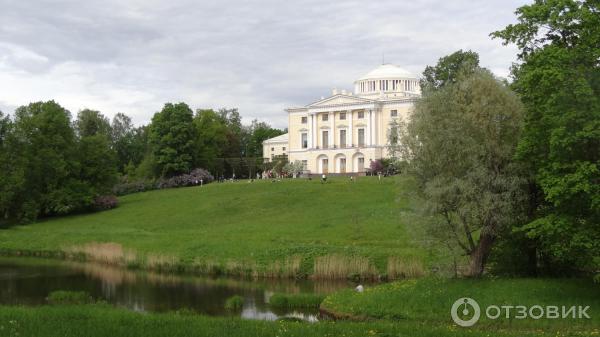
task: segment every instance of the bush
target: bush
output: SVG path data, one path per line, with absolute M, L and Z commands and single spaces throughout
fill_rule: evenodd
M 139 180 L 141 181 L 126 182 L 118 184 L 113 187 L 113 193 L 119 196 L 134 193 L 147 191 L 155 189 L 156 184 L 152 181 L 144 180 Z
M 244 302 L 244 298 L 238 295 L 234 295 L 226 300 L 225 305 L 225 309 L 230 310 L 241 310 L 243 306 Z
M 116 196 L 114 195 L 106 195 L 104 196 L 100 196 L 95 198 L 93 204 L 93 208 L 98 211 L 107 210 L 118 207 L 118 200 Z
M 54 291 L 49 294 L 47 298 L 48 303 L 54 305 L 60 305 L 69 304 L 73 305 L 76 304 L 87 304 L 94 303 L 94 300 L 92 296 L 86 292 L 82 291 L 79 292 L 75 291 L 64 291 L 60 290 L 58 291 Z
M 211 182 L 215 179 L 207 170 L 200 168 L 196 168 L 188 174 L 184 174 L 164 179 L 160 179 L 157 184 L 157 187 L 161 189 L 164 188 L 172 188 L 199 185 L 201 180 L 204 185 Z

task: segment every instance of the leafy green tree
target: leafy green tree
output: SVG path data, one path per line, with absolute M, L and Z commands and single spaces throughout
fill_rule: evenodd
M 459 50 L 451 54 L 439 59 L 438 63 L 434 66 L 427 66 L 423 73 L 423 77 L 420 81 L 420 85 L 423 91 L 431 90 L 435 90 L 440 88 L 447 84 L 456 83 L 460 75 L 468 76 L 476 71 L 479 67 L 479 56 L 476 52 Z
M 76 138 L 71 125 L 69 112 L 53 101 L 33 103 L 17 108 L 14 121 L 15 135 L 19 142 L 14 144 L 20 151 L 23 188 L 18 200 L 14 204 L 19 206 L 15 210 L 17 219 L 22 222 L 32 221 L 41 215 L 56 214 L 65 214 L 84 207 L 91 199 L 87 192 L 85 187 L 74 173 L 78 171 L 78 163 L 76 159 Z
M 505 44 L 514 43 L 520 49 L 519 62 L 511 69 L 514 80 L 512 87 L 519 93 L 526 108 L 524 131 L 518 149 L 518 157 L 526 167 L 531 178 L 530 208 L 530 221 L 520 229 L 538 243 L 538 253 L 553 265 L 597 270 L 600 262 L 600 62 L 600 3 L 596 1 L 557 0 L 549 1 L 536 0 L 532 4 L 519 7 L 516 12 L 519 23 L 509 25 L 503 30 L 492 33 L 493 37 L 503 39 Z
M 223 157 L 228 158 L 240 158 L 243 156 L 242 141 L 244 130 L 241 120 L 241 116 L 236 108 L 232 109 L 227 109 L 223 108 L 218 111 L 221 120 L 226 127 L 227 132 L 226 137 L 227 141 L 222 150 Z
M 7 222 L 14 216 L 15 200 L 21 192 L 23 183 L 22 180 L 23 173 L 22 166 L 22 162 L 17 155 L 20 149 L 16 148 L 16 143 L 14 135 L 14 126 L 12 121 L 9 116 L 5 115 L 0 110 L 0 171 L 3 174 L 0 174 L 0 224 Z
M 227 143 L 227 126 L 215 111 L 208 109 L 206 110 L 198 109 L 194 118 L 194 126 L 196 127 L 198 136 L 197 143 L 197 166 L 215 172 L 218 168 L 217 158 L 222 157 L 222 152 Z
M 403 155 L 409 162 L 409 170 L 416 175 L 421 191 L 428 201 L 428 210 L 436 216 L 431 232 L 442 235 L 445 242 L 454 242 L 470 259 L 469 276 L 481 276 L 494 243 L 506 229 L 518 221 L 523 198 L 522 183 L 515 171 L 512 162 L 522 123 L 522 106 L 517 96 L 485 70 L 480 69 L 469 75 L 460 75 L 455 82 L 447 83 L 439 89 L 426 91 L 421 101 L 416 104 L 415 110 L 402 136 Z
M 90 110 L 86 109 L 79 112 L 75 123 L 77 134 L 79 135 L 77 155 L 78 154 L 79 179 L 84 182 L 88 189 L 88 194 L 95 196 L 108 193 L 116 181 L 116 156 L 114 151 L 111 146 L 111 129 L 109 120 L 98 111 Z
M 111 128 L 109 120 L 103 115 L 98 111 L 88 109 L 84 109 L 79 112 L 77 116 L 77 120 L 75 122 L 75 127 L 78 137 L 84 137 L 91 136 L 100 134 L 106 137 L 106 138 L 110 138 L 111 134 Z
M 119 171 L 125 174 L 131 173 L 131 166 L 137 167 L 149 153 L 150 149 L 148 135 L 148 126 L 134 127 L 130 117 L 122 113 L 117 113 L 113 118 L 111 125 L 112 135 L 112 146 L 116 153 L 117 167 Z M 125 169 L 129 166 L 129 170 Z
M 154 115 L 150 127 L 150 140 L 153 147 L 152 149 L 156 162 L 157 172 L 160 176 L 169 177 L 179 174 L 188 172 L 192 169 L 195 162 L 196 151 L 195 146 L 197 139 L 197 131 L 193 124 L 193 111 L 184 103 L 176 103 L 178 104 L 166 103 L 162 110 Z

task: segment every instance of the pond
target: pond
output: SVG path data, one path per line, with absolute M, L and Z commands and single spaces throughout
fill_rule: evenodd
M 318 309 L 283 309 L 271 307 L 268 302 L 273 293 L 295 294 L 300 293 L 308 293 L 327 294 L 343 288 L 352 287 L 351 283 L 340 281 L 280 280 L 244 280 L 238 279 L 186 276 L 137 271 L 97 264 L 66 261 L 57 261 L 29 258 L 0 258 L 0 304 L 38 305 L 47 304 L 46 298 L 50 292 L 58 290 L 84 291 L 90 294 L 96 299 L 102 299 L 113 305 L 137 311 L 161 312 L 187 309 L 210 316 L 238 316 L 249 319 L 274 320 L 285 317 L 313 321 L 318 321 Z M 225 301 L 236 294 L 245 298 L 242 310 L 233 312 L 225 309 Z

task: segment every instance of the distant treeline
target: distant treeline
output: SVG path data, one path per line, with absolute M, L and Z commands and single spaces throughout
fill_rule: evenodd
M 255 119 L 250 125 L 243 125 L 238 109 L 223 109 L 216 111 L 208 109 L 198 109 L 195 113 L 184 103 L 166 104 L 161 111 L 155 113 L 150 124 L 142 126 L 134 126 L 130 117 L 122 113 L 117 113 L 111 121 L 100 112 L 88 109 L 81 110 L 73 120 L 70 112 L 54 101 L 33 103 L 17 108 L 13 117 L 0 112 L 0 223 L 24 223 L 33 221 L 42 216 L 58 215 L 89 210 L 102 205 L 102 196 L 110 195 L 115 185 L 142 181 L 151 182 L 190 173 L 197 168 L 203 168 L 216 176 L 230 176 L 234 173 L 239 177 L 251 175 L 262 169 L 262 141 L 285 133 Z

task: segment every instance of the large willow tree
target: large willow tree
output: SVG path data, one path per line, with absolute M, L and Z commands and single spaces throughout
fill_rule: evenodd
M 418 177 L 419 185 L 428 203 L 428 210 L 434 215 L 434 231 L 461 248 L 470 259 L 469 275 L 478 276 L 483 273 L 486 261 L 494 243 L 519 217 L 523 200 L 522 183 L 512 163 L 522 125 L 522 106 L 517 96 L 486 70 L 476 69 L 458 77 L 457 81 L 445 85 L 436 90 L 426 90 L 422 99 L 418 103 L 403 135 L 404 155 L 409 161 L 409 169 Z

